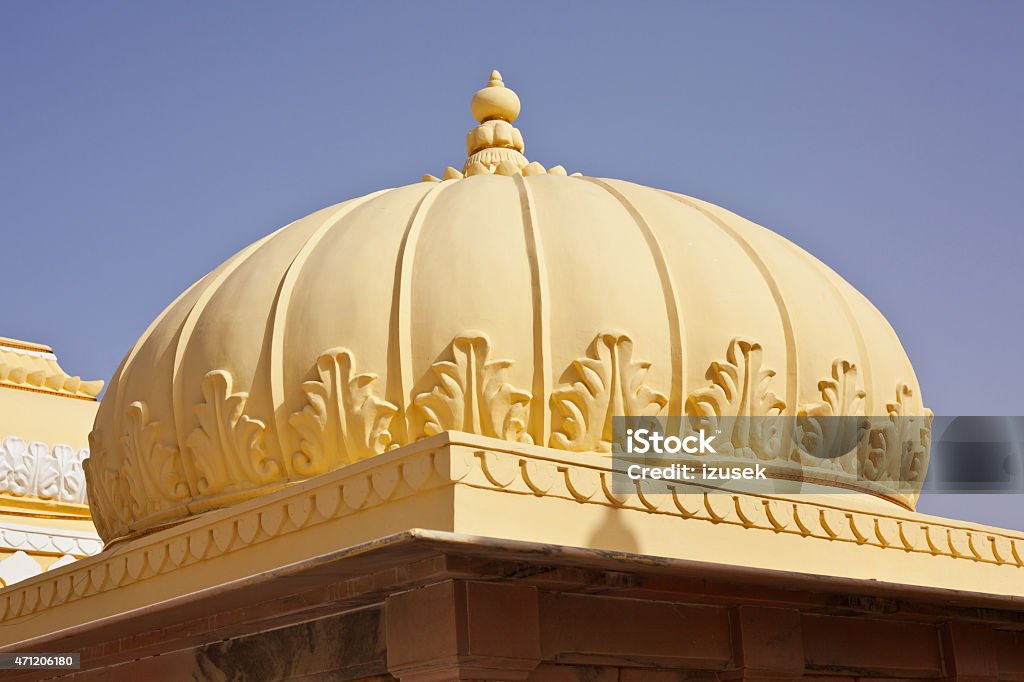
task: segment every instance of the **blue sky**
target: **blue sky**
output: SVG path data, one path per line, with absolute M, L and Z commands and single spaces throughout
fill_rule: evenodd
M 894 325 L 917 370 L 925 400 L 939 414 L 1024 414 L 1024 334 L 1021 199 L 1024 182 L 1024 47 L 1024 2 L 398 3 L 294 2 L 0 2 L 0 222 L 4 251 L 4 310 L 0 334 L 53 344 L 66 370 L 107 380 L 126 350 L 154 316 L 183 289 L 242 246 L 314 209 L 462 163 L 470 95 L 496 66 L 523 100 L 522 128 L 531 160 L 680 191 L 723 205 L 786 236 L 821 258 L 872 300 Z M 1024 528 L 1019 497 L 925 501 L 924 510 Z

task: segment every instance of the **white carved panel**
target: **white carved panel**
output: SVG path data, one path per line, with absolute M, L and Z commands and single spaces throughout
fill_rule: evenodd
M 76 450 L 66 445 L 55 445 L 52 449 L 44 443 L 37 441 L 28 442 L 11 435 L 0 442 L 0 491 L 20 497 L 32 497 L 74 504 L 86 504 L 85 481 L 82 462 L 90 454 L 87 449 Z

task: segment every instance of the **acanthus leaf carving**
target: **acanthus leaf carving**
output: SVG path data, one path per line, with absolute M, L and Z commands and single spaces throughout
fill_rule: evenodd
M 911 447 L 906 451 L 901 459 L 901 480 L 911 487 L 913 493 L 918 493 L 923 485 L 929 465 L 932 428 L 934 414 L 929 409 L 923 409 L 923 416 L 913 418 L 915 439 Z
M 855 364 L 843 359 L 837 359 L 833 362 L 831 376 L 819 381 L 818 387 L 822 397 L 822 401 L 805 405 L 798 410 L 797 428 L 798 432 L 796 440 L 800 447 L 800 457 L 804 464 L 824 469 L 840 470 L 852 474 L 856 473 L 859 447 L 868 431 L 868 420 L 864 415 L 865 392 L 858 382 L 858 370 Z
M 550 438 L 550 446 L 566 450 L 607 452 L 611 450 L 613 417 L 656 417 L 668 403 L 666 396 L 650 388 L 644 381 L 652 363 L 633 360 L 633 340 L 627 335 L 619 332 L 605 331 L 598 334 L 587 350 L 587 356 L 573 361 L 568 372 L 570 379 L 552 392 L 551 402 L 557 425 Z
M 532 393 L 516 388 L 506 381 L 507 372 L 513 365 L 512 360 L 489 360 L 490 344 L 485 335 L 468 333 L 455 337 L 450 346 L 451 360 L 438 360 L 430 368 L 433 384 L 429 390 L 417 394 L 412 401 L 413 432 L 418 439 L 449 430 L 462 431 L 524 443 L 533 443 L 532 439 L 526 431 Z
M 308 404 L 301 410 L 293 413 L 288 421 L 300 436 L 299 450 L 293 454 L 292 465 L 297 473 L 304 476 L 316 475 L 382 453 L 392 446 L 392 436 L 389 430 L 391 420 L 398 411 L 396 406 L 376 396 L 373 390 L 377 376 L 373 374 L 356 374 L 352 353 L 345 348 L 333 348 L 320 355 L 316 362 L 317 379 L 303 383 L 302 388 Z
M 60 498 L 61 488 L 61 472 L 54 452 L 52 456 L 49 448 L 43 443 L 37 441 L 29 444 L 29 451 L 34 462 L 36 473 L 34 485 L 27 490 L 26 494 L 38 496 L 43 499 L 56 500 Z
M 215 493 L 248 484 L 263 485 L 274 479 L 279 471 L 279 464 L 269 457 L 263 446 L 265 423 L 243 414 L 249 393 L 245 392 L 232 393 L 232 375 L 224 370 L 213 370 L 205 376 L 200 387 L 204 401 L 192 409 L 199 423 L 185 441 L 192 454 L 197 472 L 197 487 L 200 493 Z
M 161 424 L 150 419 L 148 406 L 144 402 L 135 401 L 126 409 L 125 420 L 126 427 L 121 439 L 124 455 L 124 475 L 128 481 L 128 488 L 135 517 L 162 511 L 168 504 L 187 498 L 189 491 L 181 462 L 180 453 L 177 446 L 160 441 Z
M 5 474 L 5 483 L 4 490 L 16 496 L 25 496 L 32 495 L 37 488 L 38 473 L 37 454 L 40 446 L 45 447 L 41 443 L 33 444 L 27 443 L 18 437 L 9 437 L 4 440 L 3 451 L 0 455 L 0 466 Z
M 102 431 L 98 428 L 89 433 L 90 455 L 82 464 L 87 484 L 87 496 L 93 520 L 99 534 L 106 538 L 121 535 L 126 532 L 131 513 L 130 495 L 127 489 L 127 481 L 120 471 L 120 467 L 111 466 L 111 454 L 106 448 Z
M 768 389 L 776 371 L 763 367 L 763 349 L 760 343 L 739 336 L 730 341 L 724 362 L 713 361 L 706 374 L 712 385 L 690 395 L 686 402 L 686 412 L 692 425 L 707 432 L 721 432 L 715 443 L 719 454 L 742 456 L 753 456 L 760 459 L 772 459 L 786 455 L 780 419 L 762 419 L 762 417 L 779 417 L 786 408 L 785 402 Z
M 54 445 L 51 449 L 47 444 L 37 441 L 27 443 L 21 439 L 13 436 L 5 439 L 0 446 L 0 490 L 18 496 L 30 496 L 42 499 L 74 504 L 83 504 L 85 500 L 84 475 L 81 462 L 88 454 L 87 450 L 75 450 L 69 446 L 61 444 Z
M 860 475 L 871 481 L 897 482 L 903 487 L 915 493 L 924 481 L 928 463 L 933 415 L 931 411 L 923 408 L 920 415 L 913 414 L 907 400 L 913 396 L 913 389 L 905 383 L 899 383 L 896 388 L 895 401 L 886 404 L 887 416 L 879 419 L 872 419 L 867 446 L 860 460 Z
M 53 456 L 56 461 L 57 468 L 59 475 L 57 486 L 57 500 L 79 504 L 86 503 L 86 498 L 84 472 L 82 463 L 89 453 L 85 448 L 77 450 L 67 445 L 56 445 L 53 449 Z

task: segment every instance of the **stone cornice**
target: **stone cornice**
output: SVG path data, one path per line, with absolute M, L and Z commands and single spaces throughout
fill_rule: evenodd
M 0 646 L 176 596 L 216 586 L 413 527 L 623 552 L 623 545 L 612 535 L 593 532 L 606 520 L 630 529 L 639 553 L 728 564 L 952 590 L 989 590 L 993 595 L 1024 596 L 1024 534 L 905 512 L 885 513 L 858 507 L 857 495 L 835 496 L 829 501 L 813 496 L 766 497 L 734 493 L 620 494 L 612 491 L 610 457 L 569 453 L 455 432 L 447 432 L 226 509 L 211 511 L 180 524 L 108 548 L 99 554 L 0 591 Z M 557 515 L 558 525 L 536 522 Z M 117 599 L 104 599 L 104 592 L 118 591 Z
M 64 397 L 93 401 L 102 389 L 104 381 L 83 381 L 80 377 L 68 375 L 59 365 L 56 357 L 48 347 L 28 345 L 22 342 L 0 338 L 0 387 L 18 389 Z

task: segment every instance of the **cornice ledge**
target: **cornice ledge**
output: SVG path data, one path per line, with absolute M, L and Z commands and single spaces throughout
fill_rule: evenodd
M 576 463 L 549 461 L 490 450 L 477 450 L 477 464 L 460 484 L 524 495 L 552 496 L 583 503 L 679 517 L 683 519 L 738 526 L 751 530 L 796 535 L 809 538 L 947 557 L 1016 568 L 1024 567 L 1024 536 L 1007 531 L 938 522 L 929 517 L 908 512 L 905 516 L 857 510 L 816 502 L 806 502 L 787 497 L 776 497 L 724 491 L 686 492 L 666 488 L 665 493 L 645 494 L 638 486 L 635 492 L 623 493 L 613 490 L 611 467 L 601 468 Z
M 12 622 L 45 609 L 121 587 L 256 545 L 272 539 L 442 487 L 464 486 L 506 494 L 554 497 L 586 504 L 675 517 L 689 521 L 736 526 L 750 531 L 800 536 L 816 542 L 838 542 L 1015 568 L 1024 567 L 1024 535 L 966 524 L 944 523 L 910 512 L 889 514 L 851 509 L 818 502 L 736 493 L 713 493 L 621 494 L 612 490 L 610 455 L 573 453 L 458 432 L 444 432 L 421 441 L 228 508 L 209 511 L 187 521 L 138 538 L 111 545 L 102 553 L 0 590 L 0 622 Z
M 136 538 L 110 543 L 104 551 L 52 572 L 36 576 L 0 590 L 0 623 L 7 623 L 59 605 L 123 587 L 187 566 L 210 560 L 282 536 L 421 493 L 455 484 L 468 473 L 474 459 L 448 449 L 449 433 L 443 433 L 411 445 L 287 487 L 270 494 L 223 509 L 211 510 L 178 524 Z
M 95 402 L 104 384 L 102 380 L 86 381 L 77 376 L 68 375 L 59 365 L 56 357 L 48 346 L 44 346 L 11 340 L 0 337 L 0 388 L 10 388 L 57 396 L 91 401 Z
M 705 487 L 706 492 L 682 492 L 684 487 L 664 484 L 664 492 L 645 494 L 638 484 L 634 492 L 624 493 L 614 490 L 611 454 L 575 453 L 510 443 L 471 434 L 452 433 L 452 444 L 470 447 L 475 461 L 459 484 L 517 494 L 554 497 L 585 503 L 742 527 L 750 530 L 795 535 L 833 542 L 842 542 L 1020 568 L 1024 566 L 1024 533 L 954 521 L 946 523 L 916 512 L 897 510 L 891 513 L 864 510 L 785 495 L 758 495 Z M 703 487 L 692 483 L 684 488 L 689 491 Z

